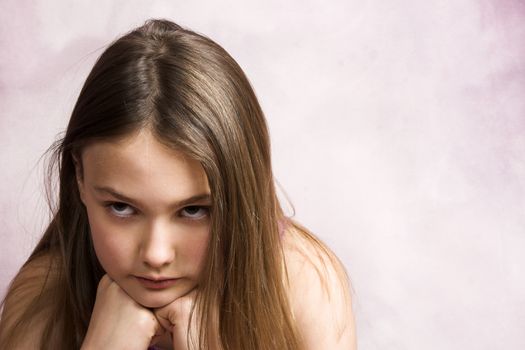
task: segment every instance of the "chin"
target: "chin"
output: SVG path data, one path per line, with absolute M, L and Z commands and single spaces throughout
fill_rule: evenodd
M 138 303 L 144 307 L 153 309 L 154 308 L 160 308 L 165 306 L 177 299 L 177 296 L 172 293 L 167 294 L 167 293 L 163 295 L 163 293 L 153 292 L 152 295 L 144 295 L 144 292 L 139 295 L 130 294 L 133 299 Z M 154 294 L 157 293 L 157 295 Z
M 129 296 L 136 302 L 144 307 L 149 308 L 160 308 L 169 304 L 175 300 L 180 296 L 181 292 L 170 288 L 163 290 L 149 290 L 141 287 L 132 282 L 131 284 L 129 280 L 125 280 L 120 283 L 116 281 L 125 292 Z

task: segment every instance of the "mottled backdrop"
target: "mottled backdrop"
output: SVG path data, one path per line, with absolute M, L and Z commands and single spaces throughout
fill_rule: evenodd
M 353 282 L 359 348 L 365 350 L 396 349 L 488 349 L 525 349 L 525 135 L 525 2 L 518 0 L 454 0 L 432 1 L 405 0 L 291 1 L 105 1 L 27 1 L 1 0 L 0 13 L 0 296 L 35 244 L 48 218 L 42 193 L 43 161 L 39 158 L 63 129 L 82 83 L 97 56 L 109 41 L 150 17 L 165 17 L 213 38 L 236 58 L 252 82 L 270 124 L 276 177 L 296 209 L 296 217 L 330 244 L 343 260 Z

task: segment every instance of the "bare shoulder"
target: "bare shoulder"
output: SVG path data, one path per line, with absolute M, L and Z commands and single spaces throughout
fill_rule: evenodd
M 35 301 L 40 295 L 44 295 L 46 291 L 45 286 L 55 277 L 51 267 L 52 260 L 50 255 L 43 255 L 32 260 L 22 267 L 11 283 L 2 305 L 2 311 L 0 319 L 0 348 L 8 348 L 3 346 L 10 343 L 12 348 L 36 349 L 40 348 L 40 341 L 45 317 L 47 310 L 40 308 L 35 308 Z M 20 321 L 24 319 L 30 320 L 26 324 Z
M 291 227 L 286 230 L 283 240 L 283 246 L 286 265 L 289 281 L 289 297 L 298 329 L 303 338 L 305 349 L 318 349 L 323 348 L 352 350 L 356 349 L 356 343 L 355 324 L 352 306 L 351 287 L 345 269 L 333 252 L 320 242 L 316 243 L 297 228 Z

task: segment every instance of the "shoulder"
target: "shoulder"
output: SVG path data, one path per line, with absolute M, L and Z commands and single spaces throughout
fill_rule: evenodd
M 305 349 L 317 349 L 321 348 L 340 349 L 356 349 L 355 323 L 353 314 L 350 284 L 343 265 L 330 249 L 308 232 L 304 232 L 298 227 L 291 225 L 287 230 L 283 239 L 283 248 L 289 283 L 288 294 L 298 330 L 304 341 Z
M 52 268 L 53 261 L 50 255 L 43 255 L 32 259 L 23 266 L 11 283 L 6 296 L 2 304 L 2 311 L 0 319 L 0 346 L 11 343 L 12 347 L 28 349 L 35 349 L 40 348 L 40 340 L 46 322 L 44 322 L 49 312 L 43 303 L 37 303 L 37 300 L 40 296 L 45 297 L 47 287 L 52 281 L 55 275 Z

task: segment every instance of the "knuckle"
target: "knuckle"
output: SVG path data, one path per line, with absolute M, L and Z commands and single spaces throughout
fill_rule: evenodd
M 149 312 L 145 311 L 147 312 L 141 312 L 137 318 L 137 322 L 142 329 L 142 327 L 149 330 L 155 330 L 155 316 Z
M 109 284 L 109 277 L 106 275 L 104 275 L 100 280 L 98 284 L 98 290 L 102 290 L 106 288 Z

